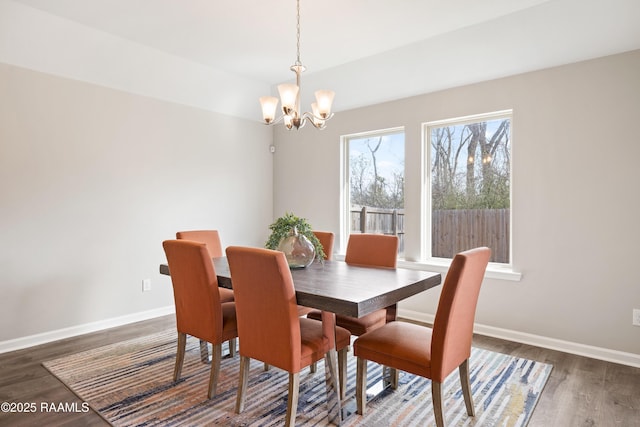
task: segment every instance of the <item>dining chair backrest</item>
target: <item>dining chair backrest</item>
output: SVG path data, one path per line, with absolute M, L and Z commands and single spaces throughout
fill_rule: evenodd
M 345 262 L 354 265 L 383 267 L 392 268 L 396 267 L 398 244 L 398 237 L 393 235 L 369 234 L 351 234 L 349 238 L 345 256 Z
M 440 382 L 464 361 L 470 357 L 474 320 L 480 289 L 491 252 L 490 248 L 482 247 L 459 253 L 454 258 L 445 278 L 434 321 L 431 345 L 432 363 L 431 367 L 433 380 Z
M 314 234 L 319 241 L 323 248 L 325 256 L 324 260 L 331 260 L 333 257 L 333 250 L 335 235 L 331 232 L 317 231 L 313 231 Z
M 205 243 L 211 258 L 224 256 L 224 255 L 218 230 L 192 230 L 190 231 L 178 231 L 176 234 L 176 239 L 181 239 L 195 241 Z
M 231 246 L 226 251 L 234 288 L 240 347 L 239 351 L 241 356 L 260 360 L 268 364 L 290 372 L 299 372 L 301 368 L 300 363 L 301 346 L 300 327 L 293 280 L 284 252 L 260 248 Z
M 207 248 L 204 243 L 187 240 L 168 240 L 163 242 L 173 287 L 178 332 L 198 337 L 212 343 L 221 342 L 222 338 L 222 315 L 217 276 Z

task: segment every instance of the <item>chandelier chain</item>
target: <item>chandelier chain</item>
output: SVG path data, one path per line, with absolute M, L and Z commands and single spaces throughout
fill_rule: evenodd
M 302 65 L 300 58 L 300 2 L 301 1 L 297 0 L 297 24 L 296 28 L 297 36 L 297 56 L 296 65 Z

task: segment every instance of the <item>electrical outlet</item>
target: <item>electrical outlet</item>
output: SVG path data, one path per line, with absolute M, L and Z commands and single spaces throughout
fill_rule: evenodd
M 151 280 L 149 279 L 143 279 L 142 282 L 142 291 L 145 292 L 150 291 L 151 289 Z
M 633 313 L 632 324 L 636 326 L 640 326 L 640 309 L 633 309 Z

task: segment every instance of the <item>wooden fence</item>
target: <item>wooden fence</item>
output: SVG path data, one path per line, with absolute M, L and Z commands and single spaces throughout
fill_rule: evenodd
M 450 258 L 455 253 L 479 246 L 486 246 L 492 249 L 491 262 L 509 263 L 510 221 L 510 209 L 471 209 L 469 210 L 440 210 L 432 212 L 432 256 Z
M 432 212 L 432 256 L 436 257 L 449 258 L 461 251 L 480 246 L 489 246 L 492 250 L 491 262 L 509 263 L 510 221 L 510 209 L 470 209 L 468 210 L 440 210 Z M 399 239 L 399 255 L 404 254 L 404 209 L 384 209 L 368 207 L 351 209 L 351 231 L 356 232 L 398 235 Z
M 350 230 L 353 232 L 380 234 L 398 235 L 399 243 L 398 253 L 400 256 L 404 254 L 404 209 L 386 209 L 363 206 L 361 209 L 351 209 L 351 223 Z

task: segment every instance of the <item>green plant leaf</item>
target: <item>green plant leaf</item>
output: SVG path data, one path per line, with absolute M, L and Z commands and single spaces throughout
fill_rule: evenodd
M 315 235 L 311 226 L 306 219 L 296 216 L 292 213 L 287 212 L 268 227 L 272 232 L 265 244 L 265 247 L 269 249 L 276 250 L 282 239 L 288 236 L 295 227 L 299 234 L 303 235 L 308 238 L 315 248 L 316 259 L 324 260 L 325 255 L 323 247 Z

